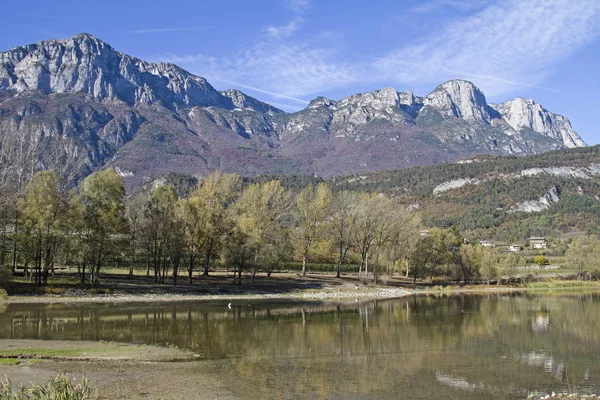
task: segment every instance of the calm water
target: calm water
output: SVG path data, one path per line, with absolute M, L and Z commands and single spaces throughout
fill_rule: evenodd
M 215 375 L 231 381 L 232 395 L 243 398 L 321 398 L 325 399 L 402 398 L 421 399 L 444 398 L 467 399 L 496 398 L 525 398 L 528 394 L 567 390 L 572 386 L 585 393 L 600 393 L 600 298 L 597 293 L 554 297 L 527 295 L 457 296 L 445 298 L 419 297 L 345 305 L 278 302 L 234 302 L 230 310 L 225 302 L 212 303 L 190 302 L 162 304 L 88 305 L 10 305 L 0 308 L 0 338 L 101 340 L 160 345 L 172 344 L 189 349 L 200 355 L 198 363 L 211 363 Z

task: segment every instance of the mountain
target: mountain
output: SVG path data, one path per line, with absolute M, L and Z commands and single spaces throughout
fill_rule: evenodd
M 104 42 L 88 34 L 80 34 L 68 39 L 45 41 L 0 52 L 0 143 L 3 150 L 28 145 L 37 159 L 39 168 L 51 167 L 69 161 L 84 175 L 95 169 L 110 166 L 117 168 L 131 188 L 172 172 L 202 174 L 213 169 L 236 172 L 246 176 L 265 174 L 315 174 L 324 177 L 448 162 L 481 154 L 532 154 L 556 149 L 586 146 L 566 118 L 548 111 L 535 101 L 518 98 L 503 104 L 488 104 L 483 93 L 471 82 L 459 80 L 446 82 L 424 97 L 390 88 L 351 96 L 335 101 L 319 97 L 298 113 L 286 113 L 236 90 L 218 91 L 205 80 L 169 63 L 149 63 L 117 51 Z
M 566 149 L 521 157 L 513 156 L 479 156 L 441 165 L 408 168 L 392 171 L 382 171 L 344 177 L 335 177 L 330 180 L 332 187 L 338 190 L 353 190 L 376 193 L 387 193 L 401 203 L 419 211 L 427 226 L 449 227 L 456 224 L 464 231 L 479 239 L 491 239 L 509 242 L 522 242 L 530 236 L 559 236 L 565 234 L 587 232 L 597 233 L 600 225 L 600 146 Z

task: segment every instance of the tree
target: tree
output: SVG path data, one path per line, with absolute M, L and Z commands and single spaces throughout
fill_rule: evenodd
M 291 204 L 289 196 L 281 185 L 279 181 L 270 181 L 265 183 L 249 185 L 242 193 L 235 206 L 237 211 L 236 219 L 238 231 L 247 238 L 247 242 L 246 246 L 252 249 L 254 262 L 253 267 L 253 280 L 256 274 L 261 253 L 265 245 L 272 244 L 282 233 L 283 228 L 282 221 L 289 211 Z
M 83 235 L 86 248 L 82 264 L 82 284 L 84 280 L 86 265 L 90 268 L 92 282 L 97 283 L 101 268 L 107 257 L 115 247 L 114 239 L 118 235 L 126 234 L 126 220 L 124 215 L 125 207 L 124 200 L 125 190 L 122 178 L 113 168 L 93 173 L 84 180 L 81 191 L 81 195 L 84 206 L 84 231 Z
M 597 280 L 600 275 L 600 241 L 597 236 L 593 235 L 588 236 L 580 236 L 573 239 L 566 254 L 567 262 L 577 268 L 578 272 L 581 277 L 587 275 L 591 281 L 594 276 Z
M 404 260 L 406 265 L 406 275 L 408 278 L 409 268 L 409 258 L 413 251 L 419 238 L 419 229 L 421 222 L 420 216 L 402 207 L 396 207 L 393 213 L 387 217 L 393 219 L 394 223 L 390 228 L 391 231 L 389 241 L 384 245 L 383 254 L 384 258 L 389 264 L 389 275 L 393 276 L 395 266 L 398 261 Z
M 230 214 L 227 209 L 234 204 L 234 200 L 238 197 L 241 185 L 241 178 L 234 174 L 226 174 L 216 171 L 207 176 L 191 194 L 188 207 L 187 231 L 190 235 L 190 241 L 194 241 L 196 245 L 200 245 L 204 254 L 204 268 L 203 275 L 208 277 L 210 263 L 218 252 L 223 236 L 231 227 Z M 192 245 L 194 252 L 196 247 Z
M 293 243 L 302 257 L 302 275 L 306 275 L 306 268 L 311 247 L 318 234 L 326 215 L 332 196 L 331 191 L 325 183 L 320 183 L 315 187 L 310 185 L 301 190 L 296 197 L 296 206 L 293 212 L 293 217 L 296 224 L 296 234 Z
M 492 279 L 498 278 L 499 259 L 497 255 L 493 249 L 484 247 L 480 250 L 482 250 L 482 255 L 480 271 L 481 276 L 486 280 L 488 285 Z
M 480 273 L 484 256 L 484 247 L 467 244 L 461 246 L 460 250 L 461 258 L 461 273 L 458 279 L 465 279 L 465 277 L 469 277 L 478 276 Z
M 328 227 L 330 234 L 337 243 L 339 252 L 336 277 L 341 277 L 341 268 L 348 251 L 351 245 L 351 229 L 354 223 L 355 215 L 354 211 L 359 198 L 358 193 L 347 191 L 343 191 L 337 193 L 332 199 L 329 210 Z
M 433 275 L 436 266 L 440 261 L 437 253 L 435 250 L 436 242 L 433 236 L 426 236 L 420 238 L 417 242 L 411 257 L 413 267 L 412 272 L 413 280 L 415 283 L 417 279 L 422 279 L 427 275 Z
M 129 243 L 130 263 L 129 276 L 132 276 L 136 265 L 136 257 L 141 237 L 141 232 L 143 224 L 144 210 L 146 200 L 143 194 L 139 194 L 127 199 L 125 209 L 125 214 L 127 221 L 127 225 L 129 237 Z
M 543 255 L 539 255 L 535 257 L 535 262 L 540 268 L 549 263 L 547 257 L 546 257 Z
M 168 184 L 157 188 L 150 197 L 145 209 L 145 227 L 146 237 L 151 263 L 153 265 L 155 281 L 157 283 L 164 283 L 168 266 L 168 247 L 176 209 L 176 196 L 174 188 Z
M 435 274 L 442 274 L 449 278 L 469 280 L 473 278 L 462 262 L 461 253 L 462 237 L 456 228 L 443 230 L 445 229 L 433 228 L 428 236 L 423 237 L 419 240 L 411 258 L 413 261 L 413 278 L 422 278 L 428 274 L 432 280 Z
M 44 171 L 36 173 L 30 183 L 25 187 L 24 196 L 19 202 L 18 207 L 25 228 L 29 233 L 34 251 L 33 259 L 35 263 L 35 282 L 39 284 L 45 284 L 49 272 L 53 267 L 58 246 L 68 226 L 69 211 L 68 200 L 61 197 L 58 188 L 58 177 L 51 171 Z
M 167 244 L 166 249 L 171 266 L 173 270 L 173 285 L 177 287 L 177 279 L 180 267 L 186 255 L 186 251 L 185 224 L 181 210 L 182 204 L 179 200 L 169 221 L 167 236 Z M 162 282 L 164 283 L 165 272 L 163 272 Z
M 500 269 L 498 279 L 498 284 L 499 286 L 502 280 L 502 276 L 507 276 L 509 281 L 510 281 L 517 271 L 517 266 L 519 261 L 519 257 L 514 253 L 510 253 L 505 256 L 500 265 Z

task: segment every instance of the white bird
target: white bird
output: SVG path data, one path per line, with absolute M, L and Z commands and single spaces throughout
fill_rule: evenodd
M 231 309 L 231 303 L 229 303 L 228 306 L 229 309 Z

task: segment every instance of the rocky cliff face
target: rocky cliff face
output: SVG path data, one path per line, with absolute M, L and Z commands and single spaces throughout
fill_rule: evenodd
M 474 121 L 482 123 L 489 123 L 493 118 L 490 112 L 491 110 L 486 101 L 484 94 L 474 85 L 470 82 L 461 80 L 453 80 L 440 85 L 432 92 L 426 96 L 423 102 L 424 106 L 430 106 L 438 110 L 446 116 L 460 118 L 469 121 Z
M 166 63 L 149 63 L 116 51 L 111 46 L 88 34 L 80 34 L 65 40 L 51 40 L 15 48 L 7 52 L 0 53 L 0 89 L 17 93 L 34 90 L 50 93 L 86 93 L 99 100 L 119 100 L 131 105 L 161 101 L 167 104 L 191 106 L 216 106 L 231 108 L 232 101 L 215 90 L 205 79 L 193 75 L 172 64 Z
M 528 130 L 545 135 L 563 143 L 567 148 L 586 147 L 585 143 L 573 129 L 568 119 L 562 116 L 549 112 L 534 100 L 521 98 L 518 98 L 499 105 L 491 105 L 498 111 L 502 117 L 515 131 Z
M 445 82 L 424 98 L 390 88 L 351 96 L 335 101 L 320 97 L 314 100 L 303 111 L 289 114 L 235 90 L 217 91 L 205 80 L 168 63 L 148 63 L 117 51 L 107 44 L 87 33 L 67 39 L 46 41 L 0 53 L 0 145 L 11 146 L 26 137 L 39 144 L 39 168 L 52 167 L 52 160 L 45 155 L 63 153 L 85 164 L 83 174 L 103 166 L 117 166 L 130 184 L 136 186 L 171 171 L 195 174 L 216 168 L 248 175 L 271 173 L 297 173 L 327 176 L 446 162 L 479 154 L 529 154 L 558 148 L 586 146 L 566 118 L 549 112 L 533 100 L 518 99 L 499 105 L 488 104 L 482 92 L 470 82 L 459 80 Z

